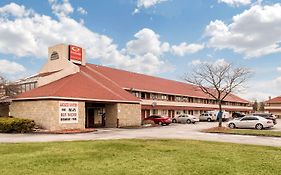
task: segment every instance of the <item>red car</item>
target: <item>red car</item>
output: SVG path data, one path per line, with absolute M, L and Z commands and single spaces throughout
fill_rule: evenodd
M 172 122 L 171 118 L 167 117 L 165 117 L 158 115 L 152 115 L 148 117 L 143 120 L 149 120 L 154 121 L 155 124 L 164 125 L 169 125 L 171 122 L 172 124 Z

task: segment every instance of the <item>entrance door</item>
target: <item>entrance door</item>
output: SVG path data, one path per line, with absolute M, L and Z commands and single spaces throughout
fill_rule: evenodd
M 168 110 L 168 115 L 170 118 L 174 118 L 175 112 L 174 110 Z
M 94 126 L 95 111 L 95 109 L 93 108 L 85 108 L 87 109 L 86 118 L 85 127 L 88 128 L 93 128 Z

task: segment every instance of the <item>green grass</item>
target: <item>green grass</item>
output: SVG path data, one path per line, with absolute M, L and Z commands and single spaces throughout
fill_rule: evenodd
M 213 128 L 205 130 L 202 132 L 215 133 L 221 133 L 228 134 L 245 135 L 261 136 L 272 137 L 281 137 L 281 132 L 279 131 L 263 130 L 247 129 L 230 129 L 224 130 L 212 129 Z
M 78 174 L 95 175 L 109 175 L 138 174 L 147 175 L 151 174 L 155 175 L 159 174 L 168 175 L 232 175 L 264 175 L 273 175 L 280 174 L 281 170 L 280 161 L 281 163 L 281 148 L 275 147 L 252 146 L 248 145 L 186 140 L 111 140 L 107 141 L 62 142 L 42 143 L 1 144 L 0 145 L 0 174 L 7 175 L 13 175 L 18 174 L 25 175 L 39 174 L 62 175 L 74 175 Z

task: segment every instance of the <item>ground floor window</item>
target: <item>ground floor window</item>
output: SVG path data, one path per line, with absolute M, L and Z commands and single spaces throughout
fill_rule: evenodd
M 157 109 L 153 109 L 152 112 L 152 114 L 158 114 L 158 110 Z

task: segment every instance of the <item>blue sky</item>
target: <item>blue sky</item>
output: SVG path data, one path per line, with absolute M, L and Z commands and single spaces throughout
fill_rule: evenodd
M 10 79 L 16 79 L 34 74 L 43 66 L 47 58 L 47 47 L 59 43 L 69 43 L 84 47 L 87 51 L 87 62 L 96 64 L 100 64 L 177 80 L 196 65 L 206 62 L 232 62 L 237 65 L 250 68 L 254 73 L 245 90 L 238 94 L 249 100 L 263 100 L 271 96 L 281 95 L 281 61 L 280 57 L 281 29 L 281 1 L 273 0 L 256 1 L 252 0 L 161 0 L 109 0 L 105 1 L 95 0 L 19 0 L 15 1 L 1 0 L 0 5 L 0 73 Z

